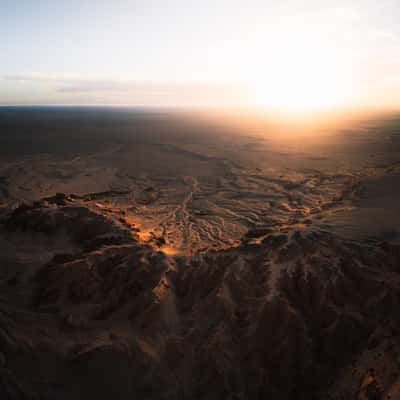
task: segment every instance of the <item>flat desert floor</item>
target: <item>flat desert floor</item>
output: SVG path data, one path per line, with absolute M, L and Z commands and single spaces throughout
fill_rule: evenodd
M 336 118 L 340 123 L 270 122 L 259 119 L 174 112 L 100 108 L 8 108 L 0 108 L 0 398 L 73 399 L 77 398 L 204 399 L 385 399 L 400 399 L 400 197 L 400 116 L 396 114 Z

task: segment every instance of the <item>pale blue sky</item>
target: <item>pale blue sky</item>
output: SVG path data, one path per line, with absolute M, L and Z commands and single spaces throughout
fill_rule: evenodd
M 400 1 L 396 0 L 319 0 L 285 1 L 249 0 L 245 1 L 227 0 L 180 1 L 176 0 L 68 0 L 0 0 L 0 104 L 124 104 L 157 106 L 226 105 L 247 105 L 259 100 L 267 106 L 284 106 L 288 97 L 302 101 L 304 92 L 308 92 L 304 103 L 348 104 L 359 102 L 373 105 L 396 104 L 400 101 Z M 315 85 L 315 90 L 304 90 Z

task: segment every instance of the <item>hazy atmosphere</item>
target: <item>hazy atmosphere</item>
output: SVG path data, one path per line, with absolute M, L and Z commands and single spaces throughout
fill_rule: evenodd
M 275 1 L 73 0 L 0 0 L 0 363 L 0 400 L 400 400 L 400 0 Z
M 197 1 L 87 0 L 56 1 L 42 0 L 1 0 L 0 26 L 2 62 L 0 66 L 0 102 L 5 105 L 18 104 L 87 104 L 153 106 L 249 107 L 256 106 L 287 110 L 369 106 L 376 107 L 395 107 L 399 104 L 400 74 L 400 4 L 397 0 L 273 1 L 251 0 L 245 3 L 234 0 Z

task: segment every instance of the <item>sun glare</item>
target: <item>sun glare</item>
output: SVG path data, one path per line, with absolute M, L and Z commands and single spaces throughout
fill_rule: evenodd
M 256 105 L 284 111 L 300 112 L 334 108 L 345 105 L 350 101 L 349 84 L 345 69 L 342 64 L 343 58 L 335 48 L 328 48 L 314 38 L 308 38 L 301 35 L 281 35 L 272 45 L 265 47 L 265 51 L 262 55 L 257 57 L 257 64 L 251 66 L 248 76 L 248 86 L 255 100 Z

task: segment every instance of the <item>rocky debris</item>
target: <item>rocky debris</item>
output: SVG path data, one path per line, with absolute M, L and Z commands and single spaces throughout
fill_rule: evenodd
M 46 201 L 51 204 L 55 204 L 61 206 L 62 206 L 66 205 L 69 201 L 73 201 L 73 199 L 72 198 L 67 196 L 63 193 L 56 193 L 54 196 L 48 197 L 44 199 Z
M 0 176 L 0 200 L 4 200 L 8 199 L 9 196 L 8 181 L 7 177 L 3 176 Z
M 262 237 L 273 232 L 273 231 L 271 228 L 267 227 L 254 227 L 247 232 L 245 236 L 245 239 L 250 239 Z
M 400 375 L 393 351 L 400 348 L 400 319 L 398 313 L 400 302 L 400 246 L 386 243 L 362 243 L 346 240 L 313 227 L 286 229 L 276 233 L 264 232 L 266 236 L 260 243 L 189 256 L 168 256 L 133 237 L 125 226 L 92 211 L 78 201 L 58 196 L 56 200 L 20 206 L 9 214 L 4 222 L 7 231 L 22 230 L 47 235 L 63 230 L 80 244 L 80 252 L 57 254 L 28 281 L 18 284 L 21 295 L 30 296 L 29 307 L 21 312 L 11 304 L 0 302 L 0 321 L 4 327 L 0 332 L 0 352 L 5 355 L 7 371 L 0 374 L 0 392 L 6 398 L 20 398 L 27 388 L 39 398 L 76 398 L 77 394 L 104 399 L 111 397 L 161 399 L 190 398 L 214 399 L 227 398 L 247 399 L 268 398 L 280 400 L 344 398 L 381 399 Z M 376 369 L 359 377 L 348 372 L 354 363 Z M 28 383 L 48 375 L 53 375 L 58 385 Z M 24 365 L 40 359 L 41 371 L 27 370 Z M 0 361 L 0 370 L 4 371 L 4 363 Z M 365 357 L 370 353 L 379 358 Z
M 116 197 L 126 195 L 130 193 L 129 191 L 124 191 L 110 190 L 108 191 L 107 191 L 92 193 L 87 194 L 81 197 L 83 199 L 86 201 L 90 201 L 97 200 L 105 198 Z
M 66 232 L 75 242 L 83 247 L 90 248 L 96 248 L 102 245 L 120 244 L 132 242 L 133 240 L 130 230 L 115 224 L 112 220 L 94 212 L 76 202 L 72 202 L 68 197 L 63 194 L 57 194 L 55 197 L 48 198 L 41 202 L 37 201 L 31 204 L 22 204 L 16 208 L 5 218 L 4 225 L 5 229 L 9 231 L 18 231 L 18 230 L 35 232 L 48 235 L 52 235 L 61 232 Z
M 142 192 L 137 194 L 136 197 L 136 202 L 140 205 L 148 205 L 154 203 L 160 197 L 160 193 L 154 188 L 150 186 L 150 187 L 145 188 Z
M 379 400 L 383 399 L 383 391 L 380 387 L 374 375 L 374 371 L 373 369 L 363 378 L 361 386 L 358 395 L 357 400 Z
M 123 246 L 111 246 L 100 253 L 96 252 L 84 256 L 84 257 L 69 261 L 54 259 L 41 270 L 35 277 L 35 286 L 33 302 L 36 307 L 41 307 L 51 305 L 58 305 L 54 309 L 61 315 L 70 312 L 67 310 L 76 310 L 80 311 L 91 306 L 91 319 L 103 319 L 114 313 L 126 307 L 125 317 L 135 317 L 155 303 L 155 296 L 152 290 L 159 284 L 162 274 L 169 268 L 163 253 L 157 253 L 148 248 L 135 245 L 125 245 Z M 70 320 L 74 318 L 70 316 Z

